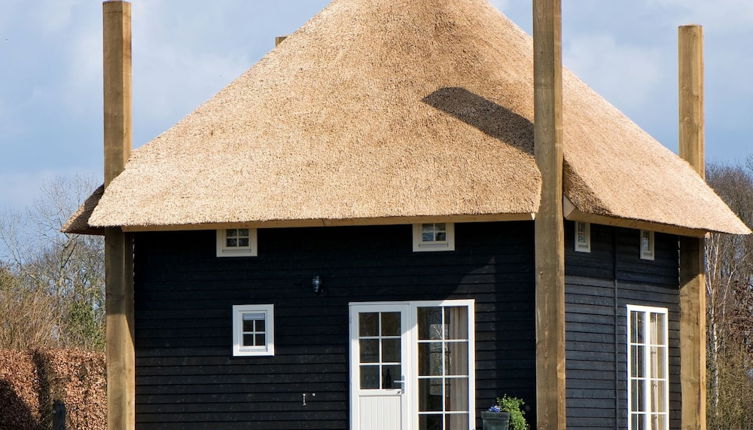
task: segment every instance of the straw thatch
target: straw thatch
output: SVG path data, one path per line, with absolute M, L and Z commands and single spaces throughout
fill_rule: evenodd
M 165 133 L 134 152 L 124 172 L 111 183 L 93 212 L 78 217 L 94 227 L 118 226 L 143 227 L 267 221 L 340 220 L 399 217 L 536 213 L 539 201 L 540 177 L 533 158 L 533 121 L 532 39 L 484 0 L 336 0 L 233 83 Z M 748 230 L 692 169 L 566 70 L 564 80 L 565 193 L 581 212 L 705 230 L 747 234 Z

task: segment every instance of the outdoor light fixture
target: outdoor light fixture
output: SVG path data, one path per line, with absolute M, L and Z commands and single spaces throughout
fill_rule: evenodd
M 323 290 L 321 277 L 319 275 L 315 275 L 312 279 L 311 283 L 313 291 L 316 295 L 319 295 Z

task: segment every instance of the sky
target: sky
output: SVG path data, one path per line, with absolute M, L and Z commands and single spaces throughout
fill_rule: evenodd
M 706 127 L 707 161 L 739 164 L 753 152 L 753 18 L 753 0 L 563 0 L 563 55 L 565 65 L 671 150 L 677 149 L 677 25 L 704 24 L 706 73 Z M 2 0 L 4 13 L 0 14 L 0 209 L 21 209 L 36 199 L 41 185 L 53 177 L 79 175 L 100 178 L 102 173 L 101 1 L 95 0 Z M 285 0 L 263 1 L 235 0 L 133 0 L 134 147 L 139 147 L 173 125 L 273 49 L 275 36 L 291 33 L 322 9 L 329 0 Z M 492 0 L 494 5 L 531 34 L 531 0 Z

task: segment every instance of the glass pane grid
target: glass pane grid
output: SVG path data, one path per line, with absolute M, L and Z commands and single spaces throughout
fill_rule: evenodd
M 419 373 L 418 377 L 419 397 L 419 429 L 444 429 L 467 428 L 469 413 L 469 390 L 468 307 L 440 307 L 418 308 L 419 340 Z
M 666 335 L 666 314 L 652 311 L 630 311 L 631 322 L 630 327 L 631 331 L 628 344 L 631 355 L 630 375 L 631 405 L 631 430 L 652 429 L 663 430 L 667 428 L 668 422 L 668 404 L 667 389 L 668 385 L 667 364 L 667 357 L 668 349 Z
M 264 314 L 255 313 L 251 314 L 243 314 L 242 319 L 242 345 L 246 347 L 262 347 L 266 346 L 266 341 L 265 318 Z
M 360 369 L 360 388 L 366 390 L 395 389 L 401 388 L 393 382 L 402 378 L 402 347 L 400 312 L 368 312 L 370 313 L 358 313 Z

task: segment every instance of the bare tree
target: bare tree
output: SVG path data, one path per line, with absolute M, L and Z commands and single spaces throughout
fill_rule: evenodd
M 708 368 L 709 372 L 709 428 L 745 428 L 738 425 L 748 420 L 753 423 L 753 380 L 750 375 L 752 352 L 750 337 L 753 332 L 753 291 L 751 285 L 753 278 L 753 237 L 713 234 L 707 239 L 706 253 L 707 275 Z M 733 166 L 711 165 L 707 172 L 707 181 L 748 226 L 753 226 L 753 170 Z
M 6 271 L 14 277 L 12 291 L 16 300 L 48 300 L 54 308 L 38 317 L 48 319 L 54 327 L 41 326 L 47 330 L 48 344 L 93 348 L 102 348 L 104 341 L 103 325 L 104 313 L 104 289 L 103 244 L 100 237 L 64 234 L 59 231 L 67 218 L 94 187 L 92 181 L 78 177 L 57 179 L 48 182 L 42 187 L 41 196 L 31 207 L 23 211 L 5 214 L 0 221 L 0 243 L 5 249 L 5 255 L 0 256 L 6 263 Z M 8 339 L 0 346 L 13 345 L 17 347 L 22 342 Z M 38 338 L 32 335 L 29 340 Z

